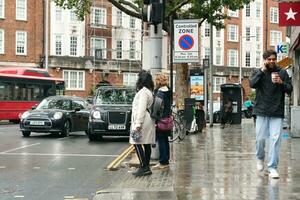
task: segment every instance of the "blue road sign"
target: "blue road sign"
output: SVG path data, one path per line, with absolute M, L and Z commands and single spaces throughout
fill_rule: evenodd
M 179 42 L 179 47 L 184 50 L 187 50 L 191 49 L 194 45 L 194 40 L 192 36 L 188 34 L 186 34 L 182 35 L 179 39 L 178 44 Z

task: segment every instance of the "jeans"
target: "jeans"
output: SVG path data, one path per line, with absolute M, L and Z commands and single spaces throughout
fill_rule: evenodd
M 140 162 L 140 167 L 149 167 L 151 154 L 151 144 L 145 144 L 144 143 L 143 148 L 141 144 L 138 144 L 134 145 L 134 146 L 136 150 L 136 153 Z
M 264 160 L 265 156 L 265 140 L 269 138 L 269 144 L 268 163 L 268 168 L 277 168 L 279 160 L 279 150 L 280 148 L 283 119 L 281 118 L 269 117 L 257 116 L 256 123 L 256 155 L 257 159 L 262 160 Z
M 167 133 L 157 133 L 157 139 L 159 150 L 159 163 L 163 165 L 165 165 L 169 164 L 170 152 L 170 148 L 168 138 L 169 134 Z

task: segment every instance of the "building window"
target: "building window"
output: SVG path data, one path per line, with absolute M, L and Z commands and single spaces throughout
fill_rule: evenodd
M 16 55 L 26 55 L 27 53 L 27 33 L 23 31 L 17 31 L 16 34 Z
M 246 34 L 246 41 L 250 41 L 250 27 L 246 27 L 245 29 L 247 30 L 245 30 Z M 240 42 L 242 42 L 241 40 Z
M 4 40 L 5 42 L 4 37 L 4 30 L 2 29 L 0 29 L 0 54 L 4 54 Z
M 250 67 L 250 63 L 251 65 L 250 60 L 251 56 L 250 58 L 250 52 L 248 51 L 246 52 L 245 61 L 245 65 L 246 67 Z
M 209 37 L 210 35 L 210 26 L 208 22 L 206 20 L 205 25 L 205 37 Z
M 221 30 L 216 30 L 216 37 L 220 37 L 221 35 Z
M 123 73 L 123 85 L 130 86 L 135 86 L 136 82 L 138 78 L 138 74 L 136 73 Z
M 220 93 L 221 91 L 221 85 L 226 83 L 226 77 L 213 77 L 213 93 Z
M 273 23 L 278 23 L 278 19 L 279 21 L 278 16 L 278 8 L 276 7 L 271 7 L 270 10 L 270 22 Z
M 229 49 L 231 50 L 228 50 L 228 66 L 236 67 L 237 66 L 238 56 L 238 51 L 233 49 Z
M 256 51 L 256 67 L 259 68 L 260 66 L 261 56 L 260 51 Z
M 246 16 L 246 17 L 250 17 L 251 11 L 251 9 L 250 4 L 247 4 L 245 8 Z
M 261 28 L 260 27 L 256 27 L 256 41 L 259 42 L 260 41 L 261 33 Z
M 62 19 L 62 8 L 58 7 L 56 7 L 55 10 L 55 20 L 57 21 L 61 21 Z
M 236 25 L 228 25 L 228 41 L 234 42 L 238 42 L 238 26 Z
M 130 28 L 135 29 L 135 22 L 136 22 L 135 18 L 131 17 L 130 16 L 130 20 L 129 24 L 130 22 L 129 26 Z
M 217 47 L 216 50 L 216 65 L 221 65 L 221 50 L 223 50 L 219 47 Z
M 102 25 L 106 25 L 107 24 L 106 21 L 106 9 L 97 7 L 94 7 L 92 10 L 91 20 L 92 22 L 92 26 L 94 27 L 98 27 Z
M 74 10 L 71 10 L 70 13 L 70 21 L 75 22 L 73 21 L 77 21 L 77 18 L 76 14 Z
M 101 54 L 101 59 L 106 59 L 106 39 L 102 38 L 91 38 L 91 45 L 90 50 L 91 48 L 90 54 L 91 56 L 95 56 L 96 49 L 97 50 L 99 51 L 100 48 Z
M 77 54 L 77 37 L 75 36 L 71 36 L 70 39 L 70 55 L 72 56 L 76 56 Z
M 238 10 L 234 11 L 229 9 L 228 11 L 228 15 L 231 17 L 238 17 L 239 15 Z
M 260 18 L 261 16 L 260 17 L 261 13 L 261 3 L 260 2 L 256 2 L 256 18 Z
M 279 43 L 282 42 L 282 32 L 278 31 L 271 30 L 270 33 L 270 46 L 275 46 Z
M 120 27 L 122 26 L 122 11 L 119 11 L 118 9 L 117 14 L 117 23 L 116 21 L 117 24 L 116 25 Z
M 208 47 L 204 48 L 204 59 L 210 59 L 210 48 L 206 48 Z
M 136 42 L 134 41 L 130 41 L 130 59 L 135 59 L 136 46 Z
M 4 18 L 5 14 L 4 16 L 5 8 L 4 1 L 6 0 L 0 0 L 0 18 Z
M 63 78 L 65 82 L 65 86 L 66 90 L 84 90 L 85 88 L 85 72 L 83 71 L 67 70 L 63 70 Z
M 62 36 L 60 35 L 56 35 L 55 38 L 55 55 L 61 55 L 62 53 Z
M 27 20 L 27 0 L 16 0 L 16 20 Z
M 117 59 L 122 59 L 122 41 L 117 41 L 116 51 L 117 55 L 117 57 L 116 55 Z

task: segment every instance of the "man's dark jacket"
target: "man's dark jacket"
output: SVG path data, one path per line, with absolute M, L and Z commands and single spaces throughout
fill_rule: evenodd
M 260 69 L 255 70 L 252 74 L 250 80 L 250 87 L 256 89 L 256 98 L 254 106 L 254 114 L 260 116 L 273 117 L 277 117 L 284 118 L 284 105 L 285 93 L 289 94 L 292 92 L 293 88 L 291 84 L 291 81 L 286 71 L 277 66 L 271 71 L 267 70 L 264 72 Z M 271 74 L 273 72 L 278 72 L 280 77 L 283 82 L 282 84 L 276 84 L 272 83 Z

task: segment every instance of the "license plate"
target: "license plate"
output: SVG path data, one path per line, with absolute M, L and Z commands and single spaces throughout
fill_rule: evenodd
M 124 125 L 109 125 L 108 128 L 110 130 L 125 130 L 126 128 L 126 126 Z
M 30 125 L 44 125 L 44 121 L 30 121 Z

